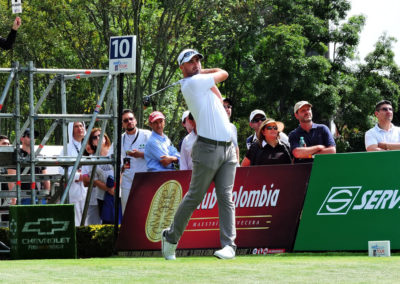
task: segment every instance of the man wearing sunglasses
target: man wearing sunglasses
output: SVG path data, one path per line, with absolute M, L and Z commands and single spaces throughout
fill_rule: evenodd
M 396 150 L 400 150 L 400 128 L 392 124 L 393 114 L 393 110 L 392 103 L 387 100 L 382 100 L 376 104 L 374 113 L 378 120 L 378 123 L 372 128 L 365 133 L 365 146 L 367 151 L 375 151 Z
M 193 212 L 202 201 L 212 181 L 215 182 L 219 212 L 220 238 L 222 249 L 215 252 L 214 255 L 219 258 L 226 259 L 234 258 L 236 247 L 235 206 L 232 200 L 232 193 L 237 161 L 235 149 L 232 143 L 232 133 L 229 120 L 223 106 L 222 97 L 216 85 L 228 79 L 228 73 L 220 68 L 202 69 L 201 62 L 203 55 L 192 49 L 185 49 L 178 55 L 178 63 L 184 78 L 181 82 L 181 90 L 189 109 L 195 120 L 198 137 L 193 146 L 192 153 L 193 168 L 189 190 L 184 197 L 176 212 L 170 228 L 164 229 L 161 236 L 162 253 L 166 260 L 174 260 L 176 248 Z
M 249 150 L 251 145 L 256 142 L 258 141 L 257 136 L 258 131 L 261 125 L 266 119 L 266 115 L 264 111 L 257 109 L 251 112 L 249 119 L 249 125 L 253 130 L 254 128 L 254 133 L 247 138 L 246 141 L 247 150 Z M 279 134 L 279 139 L 283 142 L 287 144 L 289 143 L 288 138 L 288 137 L 285 133 L 281 132 Z
M 147 172 L 147 166 L 144 157 L 144 150 L 151 134 L 151 131 L 144 129 L 137 129 L 137 121 L 132 110 L 126 108 L 122 113 L 122 125 L 125 131 L 122 135 L 121 144 L 121 162 L 123 163 L 122 168 L 121 193 L 121 197 L 122 213 L 124 213 L 129 196 L 135 173 L 140 172 Z
M 297 163 L 312 162 L 314 154 L 323 154 L 336 153 L 336 145 L 333 137 L 329 129 L 326 125 L 314 123 L 312 120 L 312 105 L 306 101 L 298 101 L 294 107 L 294 114 L 297 120 L 299 120 L 300 125 L 289 134 L 289 140 L 292 153 L 295 158 L 294 162 Z M 305 145 L 301 145 L 300 140 L 304 141 Z

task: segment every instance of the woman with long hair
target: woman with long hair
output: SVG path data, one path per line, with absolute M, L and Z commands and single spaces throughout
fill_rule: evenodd
M 113 224 L 114 222 L 114 167 L 110 164 L 106 164 L 102 165 L 97 165 L 96 170 L 94 181 L 94 185 L 97 189 L 92 194 L 96 194 L 100 215 L 103 224 Z M 111 141 L 106 133 L 104 134 L 99 155 L 102 156 L 111 156 L 113 152 L 112 144 Z M 94 128 L 91 132 L 89 139 L 88 144 L 93 152 L 95 153 L 99 144 L 101 129 L 99 128 Z M 90 176 L 87 176 L 86 181 L 87 185 L 90 179 Z

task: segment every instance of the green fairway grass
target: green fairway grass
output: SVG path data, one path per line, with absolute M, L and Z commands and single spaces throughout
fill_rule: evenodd
M 0 260 L 0 283 L 131 283 L 135 282 L 142 283 L 260 283 L 268 282 L 273 283 L 378 283 L 400 283 L 400 255 L 385 258 L 369 257 L 364 254 L 336 253 L 322 254 L 314 254 L 290 254 L 259 256 L 239 256 L 232 260 L 221 260 L 211 257 L 182 257 L 174 261 L 166 261 L 162 258 L 136 258 L 122 257 L 79 259 L 33 260 Z

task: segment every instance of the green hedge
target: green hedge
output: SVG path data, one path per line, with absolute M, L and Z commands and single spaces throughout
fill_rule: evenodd
M 114 245 L 114 225 L 92 225 L 90 226 L 76 227 L 77 246 L 78 258 L 97 257 L 105 257 L 113 255 Z M 10 246 L 9 232 L 9 228 L 0 227 L 0 241 L 1 241 L 8 246 Z

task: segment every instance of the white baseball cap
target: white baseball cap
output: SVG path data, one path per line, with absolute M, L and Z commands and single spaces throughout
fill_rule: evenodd
M 301 108 L 306 105 L 310 105 L 308 106 L 312 107 L 312 103 L 311 105 L 308 101 L 300 101 L 296 103 L 294 107 L 294 113 L 298 113 L 296 112 Z
M 184 112 L 182 116 L 182 120 L 181 118 L 183 124 L 185 120 L 185 118 L 187 118 L 189 116 L 190 112 L 191 111 L 188 110 L 184 111 Z
M 203 57 L 204 56 L 197 51 L 193 49 L 185 49 L 179 54 L 178 59 L 178 64 L 179 66 L 191 60 L 191 58 L 197 55 L 201 60 Z
M 266 117 L 266 115 L 264 111 L 257 109 L 255 110 L 253 110 L 250 115 L 249 119 L 250 123 L 256 115 L 264 115 L 262 116 Z

